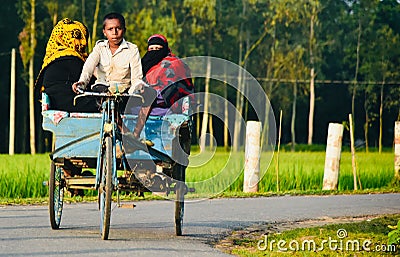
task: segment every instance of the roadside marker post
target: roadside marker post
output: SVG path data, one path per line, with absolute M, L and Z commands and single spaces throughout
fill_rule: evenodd
M 338 182 L 340 166 L 341 148 L 342 144 L 343 130 L 343 125 L 335 123 L 330 123 L 328 129 L 328 133 L 326 151 L 325 166 L 324 171 L 323 186 L 322 190 L 337 190 L 338 186 Z

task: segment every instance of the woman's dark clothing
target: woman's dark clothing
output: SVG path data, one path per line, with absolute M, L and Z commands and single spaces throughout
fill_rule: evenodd
M 50 99 L 50 109 L 71 112 L 100 112 L 96 102 L 96 99 L 91 97 L 85 97 L 77 98 L 76 105 L 72 104 L 76 95 L 72 90 L 72 84 L 78 80 L 84 63 L 80 58 L 73 56 L 68 56 L 64 57 L 60 57 L 49 64 L 45 69 L 43 76 L 43 80 L 44 90 L 48 95 Z
M 145 55 L 143 56 L 141 60 L 142 66 L 142 71 L 144 77 L 150 69 L 154 66 L 161 62 L 169 53 L 169 49 L 166 47 L 163 48 L 159 50 L 147 51 Z

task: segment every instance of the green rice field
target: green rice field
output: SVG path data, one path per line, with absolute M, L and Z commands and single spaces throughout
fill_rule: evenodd
M 260 162 L 260 174 L 262 178 L 258 185 L 260 193 L 271 193 L 278 192 L 277 187 L 277 181 L 279 181 L 279 193 L 292 192 L 298 193 L 313 192 L 321 192 L 324 174 L 325 152 L 280 152 L 278 165 L 276 153 L 271 160 L 271 154 L 263 153 Z M 394 169 L 394 153 L 385 152 L 380 154 L 375 152 L 370 153 L 358 152 L 356 155 L 356 159 L 358 182 L 358 190 L 385 191 L 400 191 L 399 186 L 393 187 Z M 233 154 L 229 160 L 226 153 L 222 152 L 217 152 L 212 160 L 200 167 L 190 167 L 187 172 L 187 176 L 186 181 L 197 181 L 218 172 L 220 169 L 233 169 L 236 171 L 243 170 L 244 160 L 244 156 Z M 339 192 L 346 192 L 353 191 L 354 187 L 351 155 L 350 152 L 342 152 L 341 158 L 338 189 Z M 243 172 L 241 172 L 235 181 L 223 192 L 227 194 L 243 191 Z M 208 183 L 207 191 L 218 192 L 222 187 L 218 187 L 219 180 L 217 178 L 214 183 Z M 279 171 L 277 177 L 277 164 Z
M 324 170 L 325 152 L 319 152 L 280 152 L 278 163 L 276 154 L 268 153 L 263 153 L 260 162 L 260 174 L 262 178 L 259 184 L 259 194 L 277 193 L 321 193 Z M 229 153 L 219 150 L 214 153 L 192 153 L 190 165 L 187 171 L 186 180 L 189 186 L 196 189 L 195 195 L 216 196 L 222 194 L 231 195 L 240 194 L 243 190 L 243 177 L 244 153 Z M 38 154 L 36 155 L 0 155 L 0 199 L 38 198 L 48 196 L 47 187 L 43 186 L 43 182 L 49 180 L 50 160 L 48 154 Z M 394 154 L 389 152 L 379 153 L 373 152 L 369 153 L 357 152 L 356 156 L 359 185 L 359 192 L 380 191 L 400 192 L 399 186 L 394 186 L 393 180 L 394 174 Z M 351 192 L 353 188 L 353 178 L 350 152 L 342 152 L 339 180 L 338 192 Z M 277 164 L 280 170 L 277 176 Z M 276 187 L 279 180 L 279 192 Z

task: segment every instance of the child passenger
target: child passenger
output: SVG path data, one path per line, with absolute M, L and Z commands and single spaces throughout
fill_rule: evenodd
M 156 92 L 145 84 L 142 80 L 142 71 L 141 60 L 138 47 L 134 44 L 125 40 L 124 36 L 126 29 L 124 17 L 118 13 L 108 13 L 103 20 L 103 34 L 108 39 L 97 41 L 95 46 L 84 64 L 83 69 L 78 82 L 76 82 L 72 85 L 73 91 L 77 93 L 78 86 L 85 89 L 97 67 L 96 83 L 109 85 L 109 91 L 113 93 L 118 92 L 122 93 L 128 91 L 130 93 L 139 92 L 143 94 L 144 102 L 143 106 L 150 106 L 154 99 Z M 119 124 L 123 133 L 129 133 L 128 129 L 119 120 Z
M 142 79 L 142 73 L 140 57 L 138 47 L 134 44 L 125 40 L 124 35 L 126 30 L 124 17 L 118 13 L 108 13 L 103 20 L 103 33 L 107 40 L 98 40 L 92 51 L 84 64 L 83 69 L 78 82 L 74 83 L 73 86 L 75 92 L 78 85 L 84 89 L 85 89 L 89 82 L 97 67 L 96 83 L 106 84 L 110 86 L 109 90 L 114 93 L 117 89 L 115 85 L 118 84 L 118 91 L 123 92 L 132 87 L 134 91 L 138 90 L 143 84 Z

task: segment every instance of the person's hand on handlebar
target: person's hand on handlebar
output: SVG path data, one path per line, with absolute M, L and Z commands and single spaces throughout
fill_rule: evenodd
M 141 81 L 135 85 L 130 87 L 128 93 L 131 94 L 142 94 L 144 93 L 144 89 L 145 87 L 149 87 L 150 86 L 143 81 Z
M 79 94 L 83 92 L 84 90 L 84 83 L 79 81 L 72 84 L 72 90 L 77 94 Z

